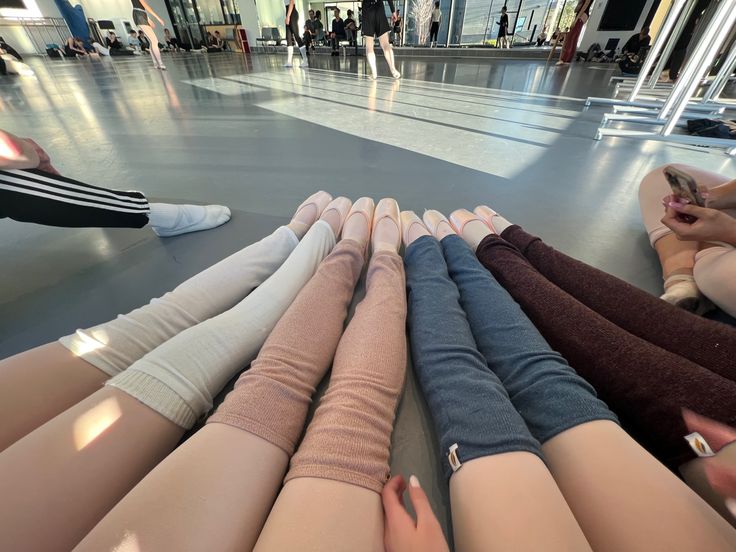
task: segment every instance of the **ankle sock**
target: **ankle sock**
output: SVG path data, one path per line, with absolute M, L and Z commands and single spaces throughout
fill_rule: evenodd
M 408 323 L 413 365 L 420 386 L 427 401 L 438 437 L 443 470 L 447 479 L 465 462 L 478 458 L 507 452 L 524 451 L 541 456 L 540 444 L 530 433 L 524 421 L 512 404 L 506 391 L 496 375 L 489 370 L 484 358 L 478 350 L 465 314 L 459 303 L 459 292 L 449 275 L 440 243 L 432 237 L 427 236 L 419 238 L 406 249 L 404 257 L 406 266 L 409 312 Z M 469 251 L 457 235 L 445 237 L 457 240 Z
M 251 362 L 275 325 L 313 274 L 321 261 L 335 245 L 335 236 L 328 224 L 318 221 L 279 269 L 244 300 L 228 311 L 186 330 L 163 344 L 106 383 L 129 394 L 181 427 L 188 429 L 212 407 L 212 399 L 235 373 Z
M 395 412 L 404 383 L 407 358 L 405 333 L 406 311 L 405 281 L 402 260 L 395 252 L 379 252 L 371 258 L 366 281 L 366 296 L 358 306 L 340 342 L 335 355 L 329 386 L 318 407 L 297 452 L 292 459 L 285 481 L 301 477 L 332 479 L 380 492 L 389 475 L 389 450 Z
M 319 267 L 314 276 L 300 293 L 276 326 L 249 370 L 242 375 L 215 414 L 206 423 L 224 423 L 252 433 L 279 447 L 291 456 L 302 433 L 313 394 L 329 368 L 341 336 L 355 287 L 364 265 L 363 247 L 353 240 L 341 240 Z
M 593 387 L 577 374 L 562 356 L 551 348 L 517 303 L 480 262 L 466 244 L 454 236 L 449 236 L 441 241 L 450 276 L 460 291 L 460 304 L 465 312 L 478 348 L 491 371 L 496 374 L 506 390 L 513 405 L 523 418 L 532 435 L 542 444 L 563 431 L 592 420 L 610 420 L 618 423 L 617 418 L 597 396 Z M 488 236 L 477 251 L 484 259 L 490 256 L 486 246 L 493 240 L 503 241 L 499 236 Z
M 150 203 L 149 224 L 154 232 L 160 237 L 169 237 L 186 233 L 210 229 L 221 225 L 230 220 L 231 214 L 229 209 L 225 206 L 213 205 L 202 206 L 196 205 L 179 205 L 159 203 Z
M 233 307 L 277 270 L 300 242 L 288 227 L 280 227 L 270 235 L 226 258 L 189 279 L 161 297 L 153 299 L 149 304 L 102 324 L 85 329 L 78 329 L 75 333 L 61 338 L 59 342 L 72 352 L 111 376 L 123 371 L 146 354 L 181 332 Z
M 683 274 L 676 274 L 668 277 L 665 281 L 665 288 L 664 293 L 660 298 L 669 303 L 694 313 L 698 308 L 703 297 L 697 286 L 693 275 Z

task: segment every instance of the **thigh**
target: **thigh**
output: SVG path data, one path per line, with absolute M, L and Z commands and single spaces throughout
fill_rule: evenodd
M 336 552 L 380 552 L 384 550 L 383 535 L 383 511 L 380 495 L 374 491 L 339 481 L 313 478 L 297 478 L 288 482 L 280 494 L 262 531 L 254 550 L 258 552 L 297 550 Z
M 104 382 L 108 378 L 107 374 L 75 355 L 60 344 L 53 342 L 12 356 L 0 361 L 0 444 L 1 451 L 63 411 L 100 389 Z

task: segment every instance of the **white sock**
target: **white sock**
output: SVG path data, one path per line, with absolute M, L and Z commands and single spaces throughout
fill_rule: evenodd
M 292 66 L 294 47 L 292 46 L 287 46 L 287 66 Z
M 374 52 L 367 52 L 366 54 L 366 58 L 370 67 L 373 78 L 377 78 L 376 56 Z
M 196 231 L 211 229 L 221 225 L 230 220 L 231 213 L 227 207 L 216 205 L 201 206 L 197 205 L 179 205 L 159 203 L 150 203 L 149 225 L 156 234 L 161 237 L 168 237 Z
M 693 312 L 697 311 L 703 298 L 702 294 L 698 288 L 692 275 L 684 274 L 676 274 L 669 277 L 665 280 L 665 292 L 660 298 L 674 305 L 689 311 Z
M 307 55 L 305 46 L 301 46 L 299 49 L 303 61 L 306 65 L 308 62 Z
M 335 236 L 329 224 L 323 221 L 317 221 L 282 266 L 252 293 L 229 311 L 188 329 L 163 344 L 106 383 L 129 394 L 181 427 L 188 429 L 211 408 L 213 398 L 236 373 L 248 365 L 255 357 L 273 328 L 300 291 L 335 245 Z
M 231 255 L 187 280 L 161 297 L 152 299 L 150 303 L 105 323 L 84 330 L 79 329 L 73 334 L 63 337 L 58 341 L 67 349 L 112 377 L 127 368 L 160 345 L 181 332 L 233 307 L 275 272 L 299 243 L 297 237 L 290 228 L 283 226 L 265 238 Z

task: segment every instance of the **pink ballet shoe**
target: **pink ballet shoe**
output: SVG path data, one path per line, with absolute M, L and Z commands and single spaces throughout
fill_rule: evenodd
M 414 211 L 401 211 L 401 221 L 404 246 L 407 247 L 417 239 L 423 236 L 427 236 L 431 235 L 430 232 L 420 218 L 419 218 Z
M 498 235 L 499 233 L 494 226 L 492 221 L 494 216 L 498 216 L 498 213 L 486 205 L 480 205 L 475 208 L 473 212 L 491 229 L 493 233 Z
M 443 214 L 436 210 L 426 210 L 423 216 L 423 221 L 427 228 L 436 239 L 441 240 L 448 235 L 455 234 L 455 231 L 447 218 Z
M 342 230 L 342 239 L 351 239 L 360 243 L 364 248 L 364 253 L 367 248 L 371 235 L 372 223 L 375 207 L 373 199 L 369 197 L 362 197 L 354 203 L 345 220 Z M 354 215 L 359 215 L 363 217 L 366 223 L 364 235 L 360 235 L 363 230 L 353 228 L 354 225 L 350 222 Z
M 385 198 L 380 200 L 375 210 L 373 222 L 372 243 L 374 252 L 381 250 L 392 250 L 398 253 L 401 243 L 402 231 L 399 206 L 395 199 L 389 198 Z M 389 219 L 396 228 L 395 232 L 388 232 L 385 225 L 380 225 L 385 219 Z

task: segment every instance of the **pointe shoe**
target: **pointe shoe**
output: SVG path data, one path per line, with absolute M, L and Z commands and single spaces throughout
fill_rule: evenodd
M 373 222 L 372 243 L 374 253 L 380 250 L 391 250 L 398 253 L 401 243 L 401 230 L 400 211 L 398 203 L 393 198 L 385 198 L 380 200 L 375 209 Z M 390 228 L 389 221 L 395 226 L 395 229 Z
M 400 215 L 401 219 L 402 233 L 403 240 L 405 247 L 407 247 L 422 236 L 431 236 L 430 232 L 420 218 L 416 214 L 414 211 L 402 211 Z
M 370 240 L 372 225 L 372 221 L 375 207 L 373 199 L 369 197 L 361 197 L 353 205 L 344 222 L 342 232 L 342 239 L 351 239 L 361 244 L 364 248 L 364 254 Z M 354 215 L 361 215 L 365 221 L 365 227 L 363 228 L 358 220 L 353 218 Z
M 449 221 L 443 214 L 436 210 L 426 210 L 423 216 L 423 221 L 427 228 L 436 239 L 441 240 L 448 235 L 456 233 Z
M 310 196 L 300 204 L 291 219 L 291 224 L 300 227 L 304 232 L 316 222 L 327 206 L 333 199 L 331 195 L 324 191 L 318 191 Z M 309 207 L 314 207 L 311 213 L 307 211 Z
M 467 243 L 475 250 L 483 239 L 492 232 L 487 226 L 479 217 L 465 209 L 459 209 L 450 214 L 450 223 L 457 233 Z M 475 222 L 480 224 L 473 224 L 467 229 L 467 224 Z
M 393 79 L 397 80 L 401 79 L 402 74 L 398 71 L 393 71 L 392 74 Z
M 352 206 L 352 203 L 350 199 L 341 196 L 331 201 L 326 207 L 320 216 L 320 220 L 325 220 L 331 227 L 336 237 L 339 236 L 342 228 L 349 212 Z M 334 219 L 325 216 L 332 212 L 336 212 L 339 218 L 337 222 L 329 222 Z
M 473 212 L 491 229 L 494 234 L 500 234 L 494 226 L 492 221 L 493 217 L 498 216 L 498 213 L 486 205 L 480 205 L 475 208 Z

